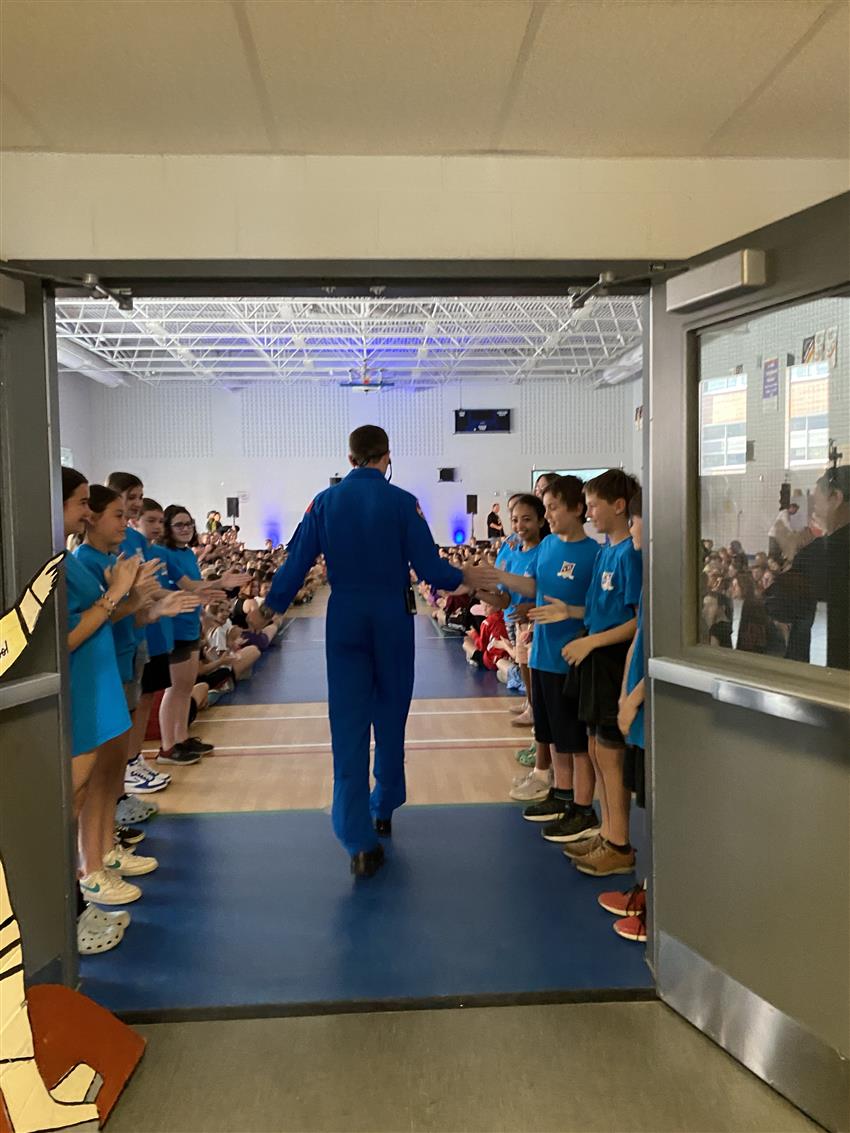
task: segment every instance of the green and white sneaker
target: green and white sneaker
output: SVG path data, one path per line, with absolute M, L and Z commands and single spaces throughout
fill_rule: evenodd
M 154 872 L 158 867 L 158 861 L 153 857 L 147 857 L 136 855 L 132 848 L 126 848 L 117 843 L 104 857 L 104 868 L 122 876 L 140 876 Z
M 129 904 L 139 899 L 142 895 L 141 889 L 137 886 L 125 881 L 115 871 L 102 869 L 91 873 L 80 880 L 80 890 L 85 901 L 92 904 L 109 906 Z

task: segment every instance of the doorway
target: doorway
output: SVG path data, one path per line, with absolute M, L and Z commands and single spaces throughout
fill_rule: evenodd
M 328 1011 L 371 1005 L 645 997 L 653 993 L 641 946 L 618 939 L 595 897 L 619 881 L 582 878 L 521 814 L 508 792 L 524 771 L 514 754 L 530 750 L 531 730 L 512 726 L 511 698 L 493 672 L 468 666 L 459 635 L 424 598 L 417 619 L 417 683 L 408 734 L 409 803 L 398 819 L 391 867 L 369 887 L 352 891 L 344 859 L 329 832 L 329 750 L 321 589 L 285 625 L 280 638 L 251 674 L 197 719 L 196 733 L 216 750 L 200 767 L 164 768 L 173 776 L 139 853 L 159 859 L 160 870 L 140 882 L 144 893 L 122 946 L 81 966 L 87 992 L 136 1019 L 203 1011 L 232 1013 Z M 311 496 L 345 469 L 344 437 L 358 424 L 378 422 L 390 433 L 396 481 L 415 493 L 446 553 L 483 535 L 486 510 L 531 486 L 533 472 L 622 466 L 640 472 L 644 434 L 638 429 L 646 300 L 640 294 L 597 295 L 579 281 L 537 294 L 482 294 L 467 282 L 450 296 L 447 282 L 419 295 L 344 294 L 234 295 L 138 295 L 131 313 L 104 302 L 62 296 L 56 310 L 65 447 L 95 482 L 117 467 L 134 472 L 163 507 L 179 498 L 202 527 L 210 509 L 238 525 L 248 556 L 288 540 Z M 462 430 L 457 414 L 490 409 L 507 416 L 510 431 Z M 465 506 L 470 493 L 480 501 L 477 518 Z M 638 823 L 634 841 L 645 845 L 646 833 Z M 541 950 L 540 937 L 560 942 Z

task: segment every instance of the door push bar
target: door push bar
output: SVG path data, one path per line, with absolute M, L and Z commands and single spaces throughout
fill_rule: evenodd
M 843 703 L 782 692 L 739 682 L 715 671 L 667 658 L 649 658 L 648 671 L 652 678 L 675 686 L 687 688 L 712 696 L 718 702 L 812 726 L 828 728 L 842 728 L 848 733 L 848 750 L 850 750 L 850 694 Z

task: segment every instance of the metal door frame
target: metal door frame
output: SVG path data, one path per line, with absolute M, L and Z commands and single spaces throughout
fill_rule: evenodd
M 653 286 L 650 328 L 649 441 L 645 473 L 649 487 L 649 672 L 648 723 L 652 749 L 657 750 L 654 706 L 661 686 L 704 694 L 719 702 L 829 732 L 830 739 L 847 735 L 845 758 L 850 769 L 850 674 L 767 656 L 739 655 L 697 643 L 697 559 L 699 456 L 695 416 L 698 412 L 698 331 L 846 288 L 850 279 L 850 192 L 695 257 L 688 267 L 697 267 L 746 248 L 767 252 L 768 282 L 757 291 L 705 305 L 691 314 L 667 313 L 665 283 Z M 650 957 L 661 998 L 763 1079 L 829 1129 L 850 1129 L 850 1066 L 846 1052 L 833 1049 L 823 1039 L 665 931 L 651 910 Z M 650 898 L 658 880 L 658 859 L 654 854 Z M 657 789 L 656 765 L 652 759 L 652 797 Z
M 4 827 L 3 849 L 11 893 L 26 943 L 25 960 L 28 981 L 77 983 L 75 857 L 68 735 L 66 612 L 63 572 L 28 649 L 0 685 L 0 777 L 3 783 L 0 817 Z M 2 609 L 11 608 L 30 578 L 64 544 L 59 447 L 58 392 L 52 294 L 36 279 L 16 288 L 15 303 L 0 309 L 0 506 L 2 510 Z M 60 893 L 64 916 L 59 922 L 54 914 Z

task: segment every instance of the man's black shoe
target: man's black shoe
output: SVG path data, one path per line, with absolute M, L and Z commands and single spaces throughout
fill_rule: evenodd
M 375 819 L 375 830 L 379 837 L 386 838 L 391 837 L 392 833 L 392 823 L 391 819 Z
M 368 878 L 374 875 L 384 863 L 384 854 L 383 847 L 379 845 L 374 849 L 369 851 L 362 851 L 352 856 L 351 861 L 351 873 L 357 878 Z

